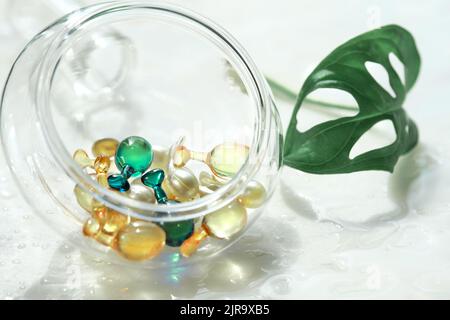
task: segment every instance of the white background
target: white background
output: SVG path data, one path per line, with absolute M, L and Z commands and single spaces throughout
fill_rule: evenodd
M 409 156 L 402 158 L 393 175 L 375 172 L 341 176 L 310 176 L 285 169 L 278 189 L 264 215 L 238 243 L 221 256 L 198 265 L 177 269 L 153 271 L 117 267 L 84 255 L 69 245 L 36 217 L 18 193 L 4 160 L 0 159 L 0 298 L 80 298 L 84 299 L 105 298 L 278 298 L 282 299 L 339 298 L 450 298 L 450 165 L 450 142 L 449 138 L 450 114 L 448 95 L 450 82 L 450 45 L 448 39 L 450 28 L 450 3 L 446 1 L 230 1 L 186 0 L 173 2 L 194 10 L 221 24 L 239 40 L 264 72 L 298 90 L 308 71 L 336 46 L 353 36 L 378 26 L 391 23 L 401 24 L 414 34 L 422 57 L 422 71 L 417 84 L 407 99 L 405 107 L 420 128 L 420 144 Z M 7 0 L 0 0 L 0 78 L 3 82 L 14 58 L 29 37 L 57 16 L 41 5 L 44 1 L 19 0 L 8 10 Z M 280 101 L 278 105 L 285 125 L 289 119 L 291 106 Z M 30 12 L 39 22 L 30 19 Z

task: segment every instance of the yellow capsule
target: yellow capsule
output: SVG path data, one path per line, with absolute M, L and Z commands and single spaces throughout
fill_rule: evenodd
M 119 143 L 120 142 L 115 139 L 111 138 L 106 138 L 98 140 L 93 144 L 92 149 L 92 153 L 95 157 L 104 156 L 110 158 L 114 156 L 116 152 Z
M 260 183 L 256 181 L 251 181 L 247 186 L 244 192 L 238 198 L 238 200 L 244 207 L 249 208 L 257 208 L 261 206 L 264 202 L 266 198 L 266 192 L 264 186 Z
M 100 185 L 106 188 L 110 187 L 109 186 L 107 178 L 107 174 L 103 173 L 99 173 L 101 174 L 97 174 L 97 180 Z
M 117 234 L 111 234 L 101 231 L 95 235 L 94 239 L 100 243 L 104 245 L 112 248 L 116 248 L 117 244 Z
M 101 229 L 100 223 L 99 222 L 95 217 L 91 217 L 84 223 L 83 228 L 83 234 L 86 236 L 90 237 L 94 237 L 98 234 Z
M 74 193 L 77 201 L 80 206 L 84 209 L 90 213 L 93 211 L 94 205 L 93 203 L 94 199 L 91 195 L 91 194 L 86 191 L 78 185 L 76 185 L 74 189 Z
M 248 156 L 249 152 L 249 147 L 247 146 L 234 143 L 226 143 L 216 147 L 211 151 L 209 161 L 209 165 L 214 173 L 220 177 L 224 177 L 228 178 L 234 176 L 238 172 L 245 162 Z
M 158 255 L 164 248 L 166 236 L 164 231 L 160 227 L 153 223 L 147 222 L 134 222 L 121 230 L 117 239 L 117 249 L 120 254 L 129 260 L 140 261 L 150 259 Z
M 163 188 L 170 197 L 175 200 L 182 201 L 188 201 L 194 199 L 198 197 L 199 191 L 199 183 L 195 175 L 192 171 L 187 168 L 176 168 L 170 171 L 163 183 Z
M 75 197 L 79 205 L 84 209 L 90 213 L 93 213 L 96 209 L 101 208 L 103 208 L 103 204 L 98 201 L 87 191 L 86 191 L 78 185 L 76 185 L 73 190 L 75 195 Z
M 249 147 L 245 145 L 234 143 L 224 143 L 213 148 L 209 153 L 205 152 L 197 152 L 188 150 L 185 146 L 180 145 L 176 147 L 172 157 L 172 160 L 175 167 L 184 167 L 188 161 L 193 160 L 201 161 L 209 166 L 213 174 L 222 179 L 229 179 L 237 173 L 243 165 L 248 157 L 249 153 Z
M 107 174 L 111 166 L 111 160 L 107 157 L 102 155 L 98 156 L 94 159 L 90 159 L 87 153 L 83 149 L 79 149 L 74 152 L 73 158 L 83 169 L 87 167 L 93 168 L 96 173 L 96 177 L 99 184 L 106 188 L 110 186 L 107 181 Z
M 109 247 L 114 247 L 117 234 L 118 233 L 112 234 L 102 231 L 102 223 L 103 218 L 99 218 L 99 216 L 94 214 L 92 217 L 87 220 L 83 226 L 83 234 L 94 239 L 98 242 Z
M 102 227 L 102 232 L 104 232 L 111 235 L 115 235 L 123 228 L 131 222 L 130 217 L 122 214 L 111 209 L 107 209 L 106 219 L 105 217 L 104 222 L 104 223 Z
M 223 184 L 215 179 L 214 179 L 212 175 L 208 173 L 203 171 L 204 172 L 200 172 L 199 177 L 199 190 L 201 195 L 211 194 L 212 193 L 218 190 Z
M 204 221 L 204 225 L 208 233 L 213 236 L 220 239 L 229 239 L 234 235 L 239 232 L 246 226 L 247 220 L 247 213 L 245 208 L 237 202 L 232 202 L 232 203 L 220 209 L 205 216 Z
M 108 157 L 104 156 L 98 156 L 94 161 L 94 170 L 95 170 L 97 174 L 106 174 L 108 171 L 111 165 L 111 161 Z
M 173 163 L 175 167 L 182 167 L 186 165 L 187 163 L 191 158 L 191 151 L 190 151 L 184 146 L 178 146 L 175 151 L 173 157 Z
M 83 227 L 83 232 L 85 235 L 93 238 L 97 241 L 102 244 L 110 247 L 115 248 L 117 243 L 116 239 L 119 231 L 129 224 L 131 220 L 128 216 L 124 215 L 106 207 L 97 205 L 97 207 L 94 203 L 94 207 L 91 218 L 87 220 Z
M 94 199 L 93 203 L 93 207 L 92 216 L 96 218 L 99 222 L 101 226 L 103 226 L 107 220 L 108 216 L 108 209 L 103 205 L 101 203 Z
M 196 252 L 201 243 L 208 237 L 208 232 L 202 227 L 201 227 L 193 233 L 188 239 L 186 239 L 180 247 L 180 253 L 185 257 L 189 257 L 195 252 Z
M 82 168 L 91 167 L 95 166 L 94 165 L 95 160 L 94 159 L 90 159 L 88 155 L 85 151 L 81 149 L 78 149 L 74 152 L 73 157 L 74 161 L 78 163 Z
M 143 185 L 140 179 L 136 179 L 131 183 L 129 192 L 127 193 L 128 197 L 139 201 L 151 203 L 155 203 L 156 202 L 156 198 L 155 198 L 153 189 L 147 187 Z

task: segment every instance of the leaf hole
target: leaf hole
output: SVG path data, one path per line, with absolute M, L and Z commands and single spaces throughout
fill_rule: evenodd
M 387 71 L 381 64 L 369 61 L 368 61 L 364 63 L 367 70 L 374 80 L 390 95 L 395 99 L 396 95 L 389 82 L 389 75 Z
M 391 120 L 382 120 L 374 125 L 362 135 L 359 139 L 353 146 L 350 152 L 349 157 L 351 160 L 362 154 L 363 154 L 369 151 L 379 149 L 390 145 L 395 142 L 397 137 L 393 123 Z
M 407 84 L 406 83 L 405 76 L 405 69 L 404 65 L 400 60 L 395 54 L 391 52 L 388 57 L 389 57 L 389 60 L 394 70 L 395 70 L 399 77 L 403 85 Z
M 330 88 L 321 88 L 315 90 L 307 96 L 297 114 L 297 130 L 300 132 L 304 132 L 321 123 L 338 119 L 344 117 L 351 117 L 357 115 L 359 111 L 359 108 L 357 102 L 351 94 L 342 90 Z M 328 105 L 320 105 L 323 103 L 336 105 L 339 107 Z

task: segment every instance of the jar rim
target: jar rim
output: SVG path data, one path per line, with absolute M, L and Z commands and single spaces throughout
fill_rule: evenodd
M 43 124 L 42 129 L 45 138 L 56 161 L 66 173 L 71 178 L 84 189 L 92 194 L 94 198 L 106 206 L 124 214 L 141 219 L 153 221 L 173 221 L 198 217 L 218 209 L 234 200 L 247 184 L 257 173 L 267 149 L 269 134 L 271 106 L 273 102 L 270 90 L 265 79 L 243 47 L 225 30 L 213 22 L 196 13 L 178 6 L 151 2 L 128 1 L 97 4 L 81 9 L 69 14 L 57 21 L 65 21 L 65 26 L 55 37 L 51 43 L 39 67 L 35 94 L 36 100 L 36 109 L 39 121 Z M 235 62 L 241 76 L 247 79 L 247 86 L 257 109 L 254 127 L 255 133 L 249 151 L 249 156 L 237 174 L 229 181 L 216 191 L 201 198 L 168 206 L 164 205 L 148 203 L 133 199 L 107 189 L 94 180 L 75 162 L 67 151 L 53 121 L 50 105 L 50 95 L 53 77 L 67 42 L 85 23 L 111 13 L 136 10 L 148 10 L 157 14 L 161 13 L 170 18 L 185 20 L 197 31 L 205 32 L 220 45 L 223 53 Z

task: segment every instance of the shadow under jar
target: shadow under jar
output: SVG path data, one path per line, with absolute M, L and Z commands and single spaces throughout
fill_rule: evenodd
M 32 39 L 17 59 L 10 73 L 3 95 L 1 113 L 1 128 L 2 140 L 8 163 L 23 195 L 38 214 L 51 226 L 79 248 L 110 261 L 153 268 L 193 261 L 217 254 L 237 240 L 262 212 L 276 185 L 281 165 L 282 132 L 278 114 L 267 83 L 246 52 L 228 33 L 213 23 L 193 13 L 177 7 L 146 2 L 117 2 L 99 4 L 81 9 L 60 19 Z M 72 156 L 77 149 L 84 149 L 93 161 L 92 144 L 102 138 L 123 140 L 130 136 L 139 136 L 150 142 L 154 155 L 150 169 L 161 167 L 167 178 L 177 169 L 173 164 L 171 150 L 197 150 L 210 165 L 194 160 L 181 164 L 200 181 L 200 189 L 209 188 L 210 192 L 200 192 L 198 196 L 166 204 L 160 204 L 113 190 L 96 178 L 93 172 L 77 163 Z M 247 151 L 241 165 L 232 176 L 216 180 L 210 152 L 215 146 L 244 145 Z M 184 255 L 180 251 L 184 242 L 168 244 L 166 225 L 192 221 L 195 229 L 189 239 L 199 247 Z M 84 236 L 82 230 L 95 213 L 91 207 L 100 208 L 105 216 L 114 213 L 123 223 L 110 226 L 111 221 L 100 221 L 94 236 Z M 135 250 L 145 246 L 154 237 L 163 238 L 162 246 L 151 254 L 134 257 L 123 252 L 128 244 Z M 138 243 L 118 243 L 131 228 Z M 74 193 L 74 189 L 92 202 L 87 206 L 81 206 Z M 225 225 L 235 214 L 241 215 L 239 228 Z M 118 172 L 112 155 L 109 174 Z M 103 241 L 97 232 L 105 232 L 111 241 Z M 139 183 L 141 175 L 130 178 L 130 184 Z M 256 184 L 259 200 L 252 203 Z

